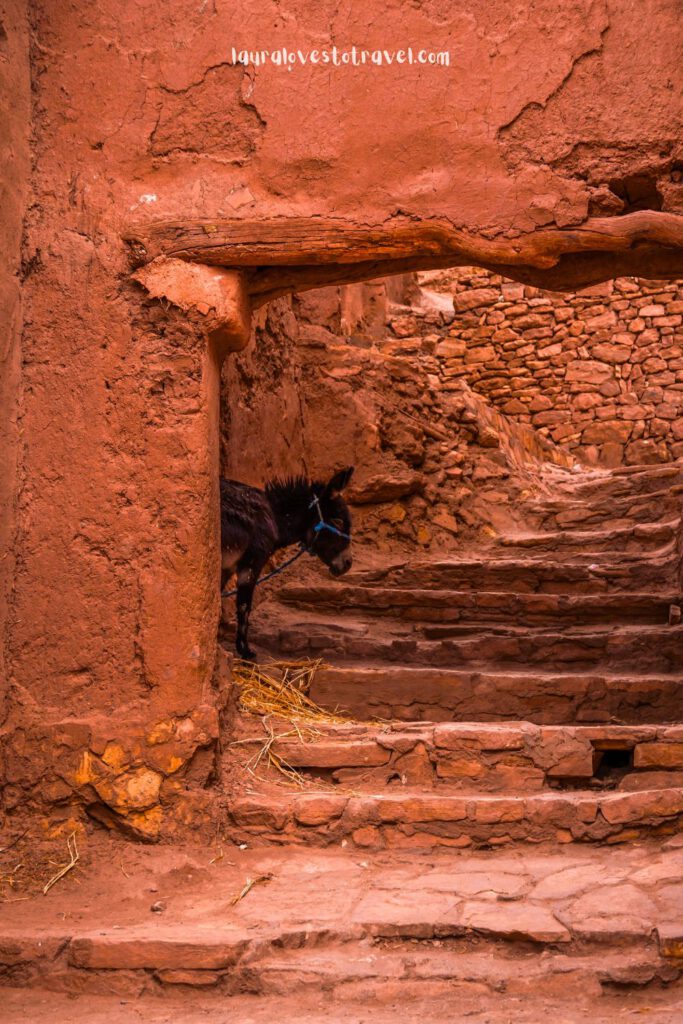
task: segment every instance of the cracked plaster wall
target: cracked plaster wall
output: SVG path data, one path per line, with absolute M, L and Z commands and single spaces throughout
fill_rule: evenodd
M 0 13 L 0 94 L 14 96 L 14 103 L 0 106 L 0 207 L 4 213 L 0 220 L 0 251 L 3 255 L 0 271 L 0 723 L 4 720 L 7 710 L 8 677 L 6 655 L 8 610 L 12 597 L 15 562 L 14 542 L 16 497 L 19 484 L 17 465 L 19 442 L 18 418 L 21 383 L 21 332 L 22 310 L 20 282 L 22 225 L 27 195 L 26 183 L 30 170 L 29 138 L 30 92 L 28 33 L 25 4 L 18 0 L 4 5 Z

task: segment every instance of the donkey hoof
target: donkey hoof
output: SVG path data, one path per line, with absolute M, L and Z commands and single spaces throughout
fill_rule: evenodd
M 240 659 L 247 662 L 256 663 L 257 659 L 257 653 L 250 648 L 244 648 L 246 649 L 238 650 L 237 652 Z

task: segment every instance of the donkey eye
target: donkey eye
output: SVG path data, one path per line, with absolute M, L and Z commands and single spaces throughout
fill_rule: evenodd
M 332 519 L 331 520 L 331 524 L 336 527 L 336 528 L 342 530 L 344 525 L 342 520 L 338 518 L 334 518 Z

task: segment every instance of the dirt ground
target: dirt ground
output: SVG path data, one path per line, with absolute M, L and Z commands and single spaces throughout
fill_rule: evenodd
M 383 1005 L 373 1002 L 337 1005 L 324 993 L 315 998 L 289 997 L 237 997 L 227 1000 L 198 996 L 140 999 L 132 1002 L 114 997 L 86 996 L 71 998 L 62 994 L 19 990 L 3 992 L 3 1021 L 7 1024 L 115 1024 L 255 1024 L 270 1024 L 275 1019 L 285 1024 L 296 1021 L 300 1024 L 392 1024 L 399 1020 L 407 1023 L 429 1020 L 438 1024 L 462 1022 L 469 1024 L 540 1024 L 549 1019 L 555 1024 L 610 1024 L 645 1021 L 651 1024 L 678 1024 L 683 1018 L 683 995 L 670 992 L 633 993 L 569 1003 L 565 1000 L 499 997 L 474 999 L 455 993 L 447 999 L 408 1002 L 401 998 Z

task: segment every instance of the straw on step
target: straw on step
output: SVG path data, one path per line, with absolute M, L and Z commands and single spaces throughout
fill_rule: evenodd
M 296 662 L 274 661 L 264 666 L 241 661 L 234 663 L 233 674 L 241 686 L 240 703 L 243 709 L 259 716 L 272 715 L 289 720 L 294 719 L 308 723 L 335 724 L 349 721 L 340 715 L 320 707 L 307 695 L 316 672 L 323 666 L 322 659 Z
M 76 839 L 76 833 L 72 832 L 67 840 L 67 848 L 70 858 L 69 862 L 62 867 L 46 884 L 43 889 L 43 895 L 47 894 L 50 889 L 73 868 L 74 868 L 78 861 L 80 856 L 77 848 Z
M 239 902 L 250 892 L 254 885 L 269 881 L 272 877 L 272 873 L 266 873 L 256 877 L 253 879 L 248 879 L 241 891 L 235 895 L 231 901 L 231 905 L 235 905 Z
M 259 742 L 261 747 L 246 765 L 248 771 L 255 776 L 258 765 L 265 764 L 276 770 L 288 783 L 301 787 L 319 784 L 287 763 L 273 748 L 277 741 L 295 736 L 302 742 L 310 741 L 317 734 L 316 725 L 342 724 L 349 720 L 318 705 L 307 695 L 315 675 L 323 664 L 322 659 L 301 661 L 273 661 L 265 665 L 256 665 L 250 662 L 236 661 L 233 670 L 235 678 L 240 685 L 240 705 L 243 710 L 260 718 L 266 735 L 266 739 L 252 738 L 237 740 L 235 744 Z M 270 722 L 271 717 L 290 723 L 290 729 L 276 733 Z

